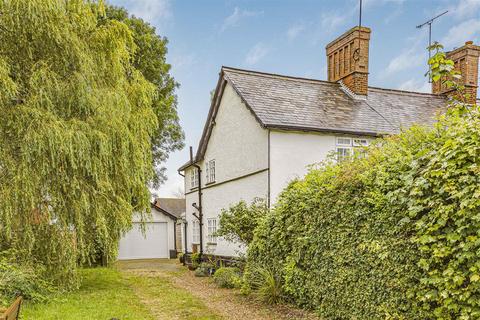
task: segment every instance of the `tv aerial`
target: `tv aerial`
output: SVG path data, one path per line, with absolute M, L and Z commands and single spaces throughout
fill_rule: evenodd
M 429 46 L 428 44 L 429 50 L 428 49 L 429 54 L 429 61 L 431 57 L 431 50 L 430 48 L 432 44 L 432 25 L 435 20 L 449 12 L 447 10 L 430 19 L 421 24 L 416 26 L 416 28 L 420 29 L 428 25 L 429 31 Z

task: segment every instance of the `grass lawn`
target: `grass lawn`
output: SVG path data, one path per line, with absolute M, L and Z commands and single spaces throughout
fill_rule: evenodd
M 76 292 L 65 294 L 46 304 L 25 304 L 21 311 L 23 320 L 79 320 L 90 319 L 108 320 L 115 318 L 120 320 L 161 319 L 220 319 L 217 315 L 213 313 L 199 300 L 186 291 L 175 287 L 165 278 L 159 277 L 143 277 L 121 272 L 113 268 L 96 268 L 82 270 L 83 279 L 81 288 Z

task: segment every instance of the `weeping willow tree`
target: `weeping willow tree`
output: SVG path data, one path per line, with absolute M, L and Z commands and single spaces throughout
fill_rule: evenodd
M 158 118 L 153 107 L 157 91 L 156 86 L 146 79 L 133 63 L 136 47 L 131 31 L 127 25 L 117 20 L 106 18 L 104 5 L 100 2 L 76 0 L 1 0 L 0 6 L 0 250 L 14 250 L 17 262 L 40 264 L 53 280 L 66 286 L 76 285 L 76 265 L 93 261 L 99 249 L 110 259 L 116 255 L 118 241 L 121 234 L 130 228 L 132 212 L 148 212 L 150 196 L 147 186 L 154 178 L 153 142 L 158 134 Z

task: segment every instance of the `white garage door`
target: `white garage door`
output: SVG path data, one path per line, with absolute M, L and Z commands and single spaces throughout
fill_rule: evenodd
M 162 258 L 169 258 L 168 243 L 167 223 L 161 222 L 146 223 L 146 231 L 145 235 L 141 232 L 139 223 L 134 223 L 133 228 L 120 240 L 118 260 L 137 259 Z

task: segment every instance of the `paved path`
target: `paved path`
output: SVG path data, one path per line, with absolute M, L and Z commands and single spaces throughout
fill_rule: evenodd
M 235 290 L 218 288 L 210 278 L 201 278 L 195 277 L 191 271 L 184 267 L 175 260 L 154 259 L 156 260 L 135 260 L 118 262 L 118 267 L 127 275 L 139 276 L 142 278 L 160 278 L 172 284 L 175 288 L 186 291 L 204 304 L 210 311 L 221 319 L 243 320 L 284 319 L 318 319 L 311 314 L 300 310 L 285 306 L 268 306 L 241 295 Z M 162 303 L 162 297 L 158 296 L 153 299 L 149 299 L 143 292 L 138 292 L 139 295 L 143 302 L 152 309 L 154 314 L 158 314 L 158 319 L 162 319 L 162 313 L 155 312 L 156 306 Z M 201 319 L 187 316 L 183 318 L 180 314 L 176 319 Z M 207 317 L 202 319 L 215 319 Z

